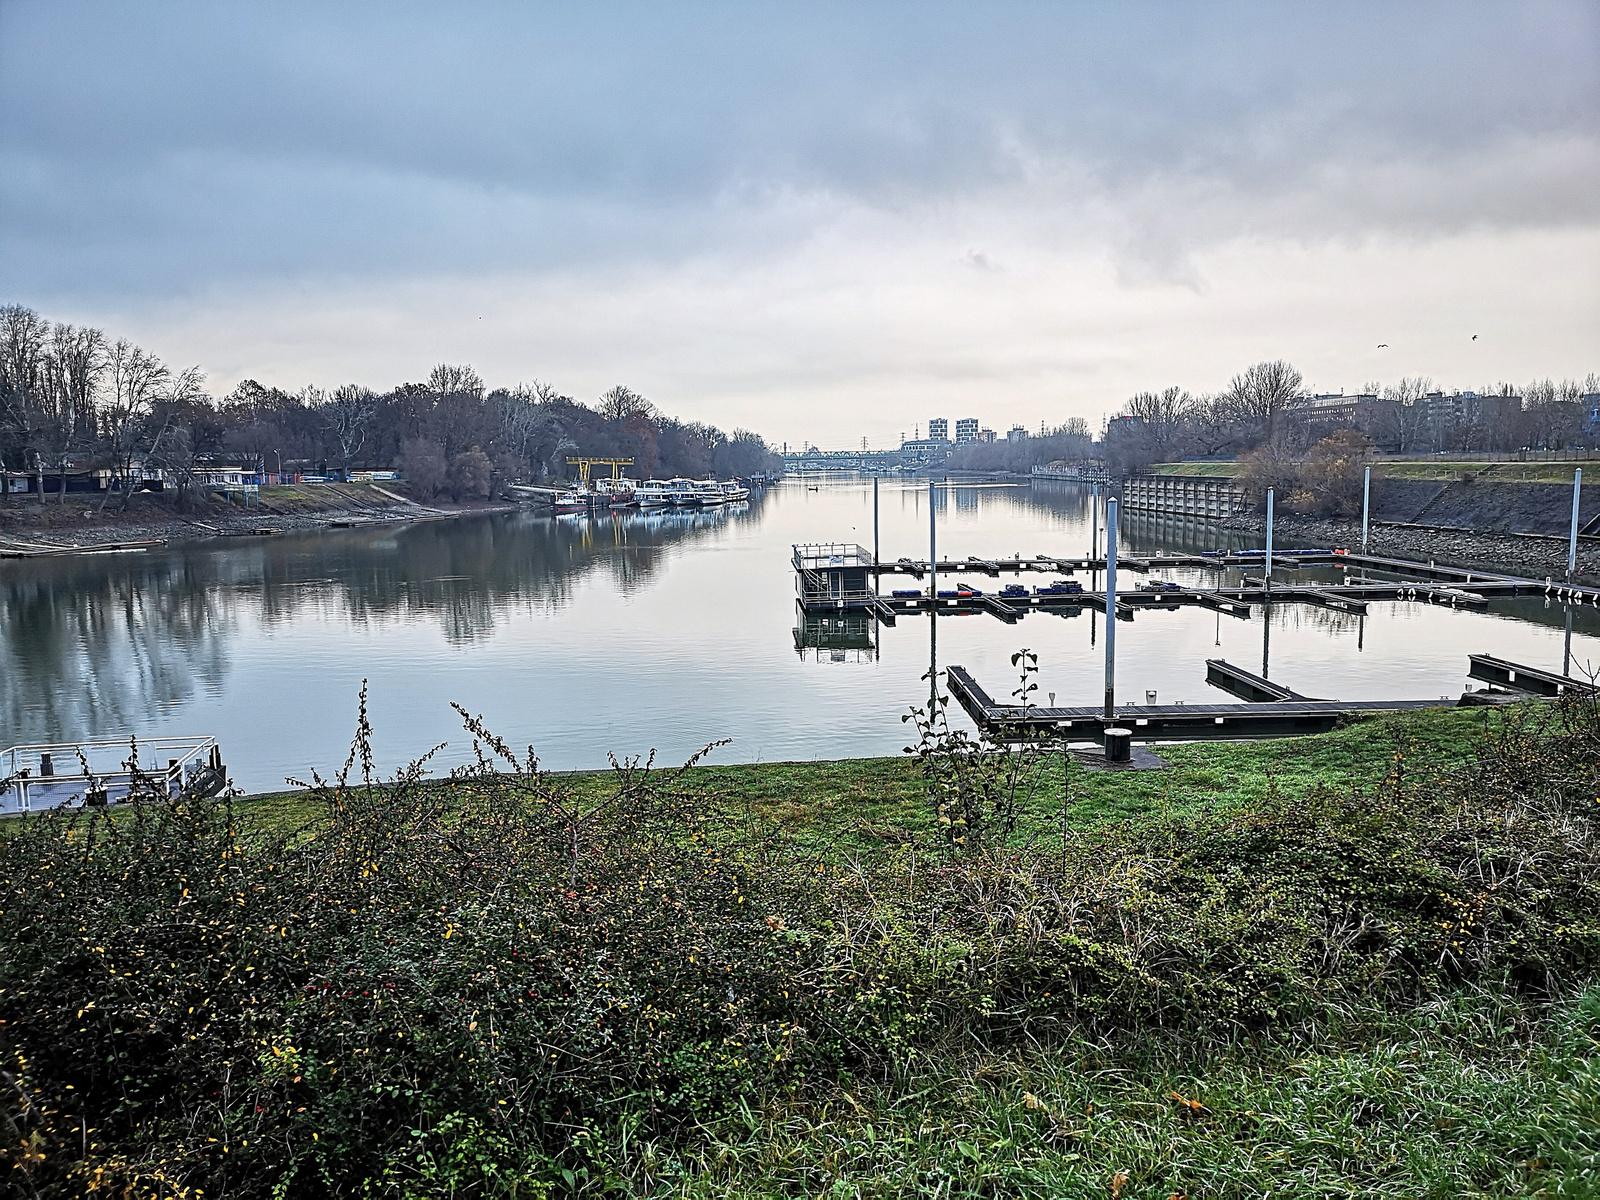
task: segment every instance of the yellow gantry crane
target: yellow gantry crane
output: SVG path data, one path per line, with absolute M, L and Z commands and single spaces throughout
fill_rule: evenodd
M 590 480 L 591 469 L 596 466 L 610 466 L 612 470 L 611 479 L 620 478 L 619 469 L 634 462 L 633 458 L 608 458 L 570 457 L 566 460 L 568 465 L 576 465 L 579 469 L 580 482 L 587 486 Z

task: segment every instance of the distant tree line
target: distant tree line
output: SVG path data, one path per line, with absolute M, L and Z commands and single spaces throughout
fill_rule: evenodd
M 248 379 L 219 399 L 206 393 L 200 368 L 176 369 L 124 338 L 112 339 L 98 329 L 53 323 L 20 304 L 0 307 L 0 474 L 59 477 L 63 499 L 67 474 L 87 469 L 109 470 L 126 498 L 140 469 L 157 468 L 184 491 L 207 465 L 224 462 L 262 473 L 323 473 L 398 468 L 416 494 L 466 498 L 494 496 L 506 482 L 567 479 L 569 456 L 634 458 L 630 476 L 744 477 L 782 465 L 758 434 L 739 428 L 730 435 L 712 425 L 666 416 L 643 396 L 619 384 L 588 406 L 540 381 L 491 390 L 470 366 L 439 364 L 426 379 L 379 392 L 352 382 L 329 390 L 310 385 L 293 393 Z
M 1156 462 L 1199 457 L 1235 457 L 1266 451 L 1270 457 L 1295 459 L 1338 430 L 1358 431 L 1375 448 L 1394 453 L 1553 450 L 1595 445 L 1597 430 L 1584 424 L 1583 397 L 1600 393 L 1600 376 L 1591 373 L 1585 380 L 1537 380 L 1521 388 L 1502 383 L 1467 392 L 1444 392 L 1425 377 L 1408 377 L 1389 387 L 1369 381 L 1356 396 L 1314 396 L 1305 389 L 1301 373 L 1285 361 L 1258 362 L 1235 377 L 1216 395 L 1193 394 L 1177 386 L 1132 396 L 1106 425 L 1101 451 L 1112 473 L 1125 476 Z

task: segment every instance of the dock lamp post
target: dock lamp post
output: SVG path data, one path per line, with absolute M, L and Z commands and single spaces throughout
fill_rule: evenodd
M 1106 543 L 1106 576 L 1105 609 L 1107 620 L 1105 644 L 1106 649 L 1105 666 L 1104 718 L 1109 721 L 1114 718 L 1114 679 L 1115 657 L 1117 527 L 1118 501 L 1114 498 L 1107 500 Z
M 1574 477 L 1571 525 L 1569 543 L 1569 557 L 1566 580 L 1569 588 L 1575 584 L 1577 542 L 1579 527 L 1579 513 L 1580 509 L 1582 469 L 1576 468 Z

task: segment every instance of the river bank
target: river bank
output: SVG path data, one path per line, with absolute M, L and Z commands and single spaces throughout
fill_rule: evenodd
M 67 501 L 23 502 L 18 496 L 0 507 L 0 557 L 19 557 L 87 553 L 156 543 L 197 541 L 216 537 L 271 536 L 387 522 L 448 519 L 459 516 L 515 511 L 519 506 L 508 502 L 418 503 L 395 491 L 371 484 L 327 484 L 261 488 L 258 505 L 245 508 L 216 497 L 181 510 L 173 501 L 157 493 L 135 494 L 126 510 L 111 504 L 101 509 L 98 496 L 68 497 Z
M 1470 531 L 1465 529 L 1403 526 L 1375 523 L 1369 530 L 1369 551 L 1376 555 L 1420 561 L 1435 561 L 1455 566 L 1497 568 L 1513 574 L 1564 579 L 1567 566 L 1568 541 L 1559 537 Z M 1314 547 L 1337 547 L 1355 550 L 1362 544 L 1360 520 L 1282 516 L 1274 520 L 1274 543 L 1281 548 Z M 1577 567 L 1579 580 L 1600 574 L 1600 544 L 1592 539 L 1579 539 Z M 1265 534 L 1265 517 L 1250 514 L 1229 520 L 1228 527 Z
M 0 877 L 13 899 L 1 913 L 0 1018 L 15 1049 L 20 1153 L 0 1151 L 38 1196 L 75 1195 L 77 1181 L 159 1178 L 170 1191 L 251 1196 L 399 1191 L 463 1195 L 767 1196 L 941 1191 L 950 1195 L 1575 1195 L 1599 1154 L 1592 1044 L 1599 1029 L 1590 770 L 1599 734 L 1592 708 L 1535 704 L 1490 714 L 1444 710 L 1361 721 L 1328 734 L 1277 742 L 1175 746 L 1167 772 L 1091 773 L 1048 754 L 1023 768 L 1016 794 L 911 758 L 534 777 L 526 761 L 437 781 L 352 786 L 254 803 L 161 806 L 34 817 L 0 838 Z M 1483 861 L 1505 866 L 1486 888 Z

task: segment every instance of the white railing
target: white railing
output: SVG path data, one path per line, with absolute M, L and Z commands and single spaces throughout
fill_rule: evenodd
M 108 740 L 14 746 L 0 752 L 0 815 L 29 812 L 90 802 L 117 803 L 127 799 L 134 790 L 136 775 L 159 781 L 169 795 L 176 795 L 204 769 L 220 766 L 220 749 L 214 737 L 168 737 L 136 740 Z M 137 745 L 137 761 L 132 760 Z

